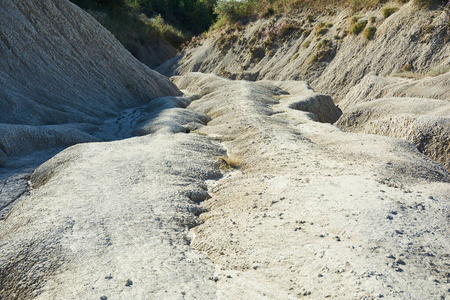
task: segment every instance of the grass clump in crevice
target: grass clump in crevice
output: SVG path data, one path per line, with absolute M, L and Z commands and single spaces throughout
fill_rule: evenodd
M 368 26 L 364 29 L 363 34 L 363 36 L 368 40 L 374 39 L 373 38 L 374 36 L 376 31 L 376 27 L 372 26 Z
M 223 171 L 230 171 L 234 169 L 236 169 L 242 166 L 242 160 L 240 157 L 234 156 L 223 156 L 219 158 L 220 165 L 220 169 Z
M 382 9 L 382 14 L 383 18 L 387 18 L 399 10 L 399 7 L 386 7 Z
M 332 42 L 333 41 L 327 40 L 329 39 L 324 39 L 318 43 L 315 49 L 315 53 L 310 58 L 309 62 L 313 64 L 331 60 L 334 57 L 335 53 L 335 48 Z
M 321 36 L 328 32 L 328 29 L 332 27 L 333 25 L 330 23 L 325 23 L 321 22 L 315 27 L 314 32 L 316 36 Z
M 360 19 L 355 22 L 353 18 L 352 20 L 352 24 L 349 32 L 352 34 L 357 35 L 363 31 L 366 26 L 368 22 L 366 19 Z

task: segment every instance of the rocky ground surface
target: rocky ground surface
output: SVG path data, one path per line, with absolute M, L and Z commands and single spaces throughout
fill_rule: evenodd
M 438 76 L 412 80 L 379 77 L 375 75 L 368 75 L 357 85 L 350 90 L 345 99 L 341 102 L 344 113 L 335 125 L 347 131 L 390 136 L 405 139 L 414 144 L 418 150 L 444 165 L 450 171 L 450 72 Z
M 0 224 L 0 260 L 1 296 L 5 299 L 81 299 L 155 299 L 266 299 L 316 298 L 329 297 L 340 299 L 380 298 L 421 299 L 446 297 L 449 287 L 449 214 L 450 176 L 444 168 L 418 152 L 412 144 L 393 138 L 343 132 L 332 124 L 319 122 L 320 118 L 337 119 L 339 112 L 328 97 L 315 93 L 303 82 L 257 82 L 233 81 L 216 76 L 195 73 L 175 78 L 174 83 L 193 96 L 186 98 L 163 98 L 136 113 L 126 113 L 130 120 L 122 123 L 152 132 L 147 135 L 109 142 L 81 144 L 63 151 L 39 167 L 31 176 L 31 190 Z

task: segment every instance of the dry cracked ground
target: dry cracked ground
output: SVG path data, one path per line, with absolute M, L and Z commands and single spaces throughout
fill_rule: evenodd
M 328 96 L 317 94 L 304 83 L 291 81 L 261 82 L 232 81 L 215 75 L 191 73 L 171 79 L 189 97 L 164 97 L 106 124 L 95 133 L 101 138 L 113 130 L 118 141 L 79 144 L 61 152 L 37 168 L 30 178 L 30 188 L 0 224 L 0 299 L 323 299 L 445 299 L 450 293 L 450 176 L 443 166 L 418 152 L 413 145 L 400 139 L 356 133 L 345 133 L 330 123 L 336 121 L 340 113 Z M 128 138 L 132 131 L 139 136 Z

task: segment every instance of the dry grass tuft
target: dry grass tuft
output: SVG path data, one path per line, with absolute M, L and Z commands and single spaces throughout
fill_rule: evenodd
M 224 171 L 228 171 L 239 168 L 242 164 L 242 160 L 240 157 L 236 156 L 223 156 L 219 158 L 220 164 L 220 169 Z

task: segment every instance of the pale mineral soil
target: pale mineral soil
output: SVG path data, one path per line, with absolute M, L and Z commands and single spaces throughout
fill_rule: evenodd
M 380 19 L 381 11 L 368 11 L 364 18 L 375 17 L 377 32 L 374 40 L 366 41 L 360 36 L 346 36 L 333 41 L 334 60 L 320 62 L 314 72 L 305 62 L 314 54 L 321 40 L 344 32 L 349 13 L 319 17 L 302 27 L 309 34 L 280 46 L 274 56 L 267 55 L 257 62 L 245 52 L 238 61 L 235 54 L 248 45 L 238 43 L 223 59 L 211 39 L 190 52 L 173 83 L 133 59 L 95 20 L 66 1 L 45 0 L 37 2 L 16 0 L 1 2 L 0 49 L 7 64 L 0 65 L 1 106 L 20 105 L 11 113 L 1 109 L 0 153 L 0 299 L 322 299 L 447 299 L 450 293 L 450 173 L 436 160 L 448 166 L 449 131 L 432 132 L 433 124 L 448 124 L 448 75 L 415 79 L 385 77 L 413 59 L 412 68 L 423 72 L 447 64 L 450 56 L 444 34 L 447 10 L 418 11 L 409 3 L 387 19 Z M 344 116 L 329 96 L 315 93 L 306 82 L 298 81 L 297 72 L 308 71 L 306 77 L 318 88 L 332 90 L 339 97 Z M 226 67 L 236 78 L 271 79 L 257 82 L 235 81 L 211 74 L 188 73 L 194 69 L 221 72 Z M 244 29 L 244 37 L 275 24 L 273 20 L 261 20 Z M 324 37 L 315 38 L 313 29 L 320 22 L 334 23 Z M 426 142 L 427 157 L 405 140 Z M 71 56 L 48 45 L 63 49 L 76 43 L 79 55 Z M 30 35 L 38 40 L 31 48 L 23 47 Z M 77 22 L 60 24 L 69 15 L 78 17 Z M 301 46 L 306 40 L 314 38 L 309 49 Z M 372 135 L 367 133 L 393 135 L 404 139 Z M 404 35 L 421 42 L 409 44 Z M 41 20 L 30 13 L 42 11 Z M 249 63 L 247 70 L 242 72 L 241 63 Z M 350 132 L 344 132 L 332 123 L 336 123 Z M 169 71 L 178 66 L 165 64 Z M 431 133 L 438 141 L 426 138 Z
M 450 176 L 442 166 L 421 154 L 410 143 L 392 138 L 343 132 L 334 125 L 313 121 L 335 115 L 338 109 L 330 104 L 331 99 L 314 93 L 304 82 L 257 82 L 233 81 L 213 75 L 193 73 L 172 79 L 185 92 L 199 95 L 188 98 L 167 98 L 131 112 L 117 119 L 120 129 L 135 126 L 140 130 L 148 130 L 152 134 L 109 142 L 80 144 L 66 149 L 39 167 L 30 178 L 32 190 L 1 223 L 0 234 L 1 297 L 5 299 L 182 299 L 290 299 L 302 298 L 369 299 L 375 298 L 424 299 L 445 298 L 450 287 L 448 279 L 450 247 L 449 214 Z M 298 110 L 291 107 L 321 112 L 322 116 Z M 199 97 L 185 109 L 181 107 Z

